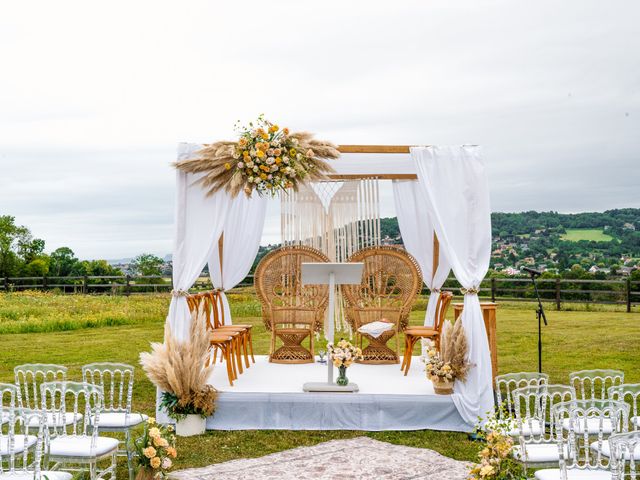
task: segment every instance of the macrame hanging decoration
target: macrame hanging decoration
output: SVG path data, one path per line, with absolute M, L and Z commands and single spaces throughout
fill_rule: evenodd
M 322 251 L 333 262 L 345 262 L 350 255 L 363 248 L 380 245 L 380 219 L 379 188 L 378 179 L 362 179 L 351 181 L 327 181 L 302 184 L 297 192 L 291 191 L 281 195 L 281 233 L 283 246 L 300 245 L 312 247 Z M 335 326 L 338 331 L 352 333 L 344 314 L 344 304 L 339 289 L 337 289 Z

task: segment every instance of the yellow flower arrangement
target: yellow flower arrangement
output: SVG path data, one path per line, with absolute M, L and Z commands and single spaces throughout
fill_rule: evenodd
M 237 142 L 219 142 L 208 145 L 198 152 L 199 157 L 178 162 L 174 165 L 185 172 L 205 174 L 199 181 L 207 188 L 209 195 L 223 189 L 235 196 L 243 190 L 249 197 L 254 190 L 261 195 L 267 194 L 274 195 L 280 190 L 295 189 L 300 182 L 324 180 L 333 169 L 325 160 L 339 158 L 339 153 L 336 146 L 328 142 L 315 140 L 310 133 L 304 132 L 291 134 L 287 128 L 282 128 L 261 116 L 247 126 L 235 125 L 240 137 Z
M 165 478 L 168 471 L 173 466 L 172 458 L 177 458 L 177 451 L 175 447 L 175 436 L 173 432 L 173 427 L 167 427 L 157 424 L 154 418 L 150 418 L 147 422 L 148 428 L 141 437 L 136 439 L 134 443 L 138 466 L 143 469 L 147 469 L 153 476 L 153 478 Z

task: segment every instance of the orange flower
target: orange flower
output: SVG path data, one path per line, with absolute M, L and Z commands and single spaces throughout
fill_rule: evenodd
M 276 157 L 275 159 L 275 163 L 278 165 L 279 165 L 283 162 L 282 161 L 280 157 Z
M 150 460 L 150 464 L 152 468 L 156 469 L 160 467 L 161 465 L 161 459 L 158 457 L 154 457 Z
M 282 131 L 283 131 L 284 135 L 288 135 L 289 134 L 289 130 L 286 126 Z
M 170 446 L 170 447 L 167 448 L 167 453 L 170 457 L 175 458 L 177 457 L 177 452 L 175 448 Z
M 260 174 L 260 178 L 263 180 L 266 180 L 267 179 L 267 175 L 265 173 L 261 173 L 263 174 Z

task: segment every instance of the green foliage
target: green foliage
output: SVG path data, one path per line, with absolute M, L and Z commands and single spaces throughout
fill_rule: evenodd
M 604 233 L 601 229 L 566 229 L 566 232 L 560 236 L 560 239 L 564 241 L 574 241 L 572 242 L 583 241 L 608 242 L 614 238 Z
M 158 276 L 162 274 L 162 269 L 164 262 L 162 259 L 152 254 L 144 253 L 139 255 L 132 260 L 130 264 L 130 270 L 132 274 L 144 276 Z

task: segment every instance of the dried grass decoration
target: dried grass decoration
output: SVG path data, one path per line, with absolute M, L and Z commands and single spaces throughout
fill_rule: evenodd
M 255 190 L 261 195 L 268 194 L 272 196 L 281 190 L 293 189 L 297 191 L 299 183 L 326 180 L 328 173 L 335 172 L 326 160 L 338 158 L 340 154 L 336 146 L 328 142 L 314 139 L 312 134 L 307 132 L 290 133 L 287 128 L 280 128 L 260 115 L 255 123 L 251 122 L 248 127 L 236 124 L 235 130 L 239 132 L 239 142 L 222 141 L 207 145 L 197 153 L 197 158 L 180 161 L 175 164 L 178 169 L 190 173 L 205 173 L 199 181 L 210 195 L 224 189 L 234 197 L 243 190 L 248 197 Z
M 145 372 L 154 385 L 163 391 L 161 406 L 166 409 L 169 416 L 177 420 L 182 420 L 188 414 L 196 414 L 206 417 L 212 415 L 215 410 L 215 401 L 218 393 L 213 386 L 207 384 L 207 380 L 214 366 L 205 367 L 209 354 L 209 336 L 207 332 L 205 314 L 202 305 L 198 310 L 192 313 L 192 320 L 190 332 L 190 341 L 182 342 L 175 339 L 168 325 L 165 325 L 165 343 L 151 343 L 152 352 L 144 352 L 140 354 L 140 362 Z
M 453 383 L 457 380 L 464 382 L 466 380 L 470 365 L 467 359 L 468 353 L 468 346 L 465 331 L 462 324 L 460 317 L 452 327 L 451 321 L 445 321 L 442 329 L 440 347 L 440 351 L 438 351 L 432 342 L 427 349 L 426 368 L 427 376 L 432 380 L 435 392 L 441 394 L 450 394 L 453 390 Z

